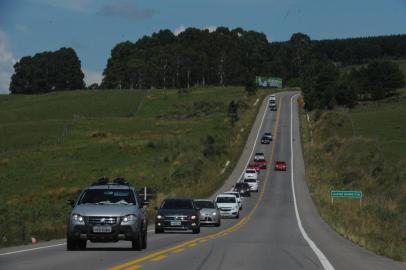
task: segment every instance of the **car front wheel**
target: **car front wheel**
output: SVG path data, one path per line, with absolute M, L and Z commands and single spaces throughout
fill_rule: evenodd
M 78 246 L 78 244 L 76 240 L 72 238 L 68 237 L 67 240 L 66 245 L 67 243 L 67 250 L 69 251 L 76 250 Z
M 199 234 L 200 232 L 200 227 L 197 227 L 199 228 L 193 229 L 193 234 Z
M 142 249 L 146 249 L 147 247 L 147 232 L 144 232 L 142 239 Z
M 140 233 L 142 232 L 138 233 L 136 237 L 132 241 L 132 249 L 138 251 L 140 251 L 142 248 L 142 233 Z

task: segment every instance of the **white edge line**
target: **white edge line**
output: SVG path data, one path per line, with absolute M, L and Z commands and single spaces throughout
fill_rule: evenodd
M 254 152 L 260 132 L 262 128 L 266 113 L 267 113 L 267 108 L 265 108 L 261 122 L 261 123 L 258 129 L 256 138 L 253 145 L 251 153 L 247 161 L 246 165 L 241 174 L 239 180 L 243 176 L 245 169 L 248 165 Z M 37 250 L 42 249 L 50 248 L 64 245 L 67 243 L 62 243 L 60 244 L 52 245 L 34 248 L 16 251 L 4 253 L 1 253 L 0 256 L 2 256 L 20 253 Z M 149 230 L 146 232 L 152 232 L 155 230 Z
M 264 111 L 259 128 L 258 129 L 256 137 L 253 145 L 252 150 L 245 166 L 237 182 L 241 181 L 246 168 L 248 165 L 256 148 L 256 146 L 258 141 L 259 135 L 262 129 L 263 123 L 266 115 L 268 111 L 268 107 L 267 109 L 268 104 L 269 103 L 265 102 L 265 107 Z M 266 98 L 263 100 L 267 100 Z
M 9 255 L 13 254 L 26 252 L 28 251 L 32 251 L 36 250 L 50 248 L 64 245 L 67 243 L 63 243 L 59 244 L 51 245 L 47 246 L 39 247 L 28 249 L 16 251 L 4 253 L 0 254 L 0 256 Z
M 294 163 L 293 152 L 293 99 L 300 94 L 296 94 L 291 97 L 290 120 L 290 135 L 291 157 L 291 181 L 292 189 L 294 204 L 295 212 L 298 225 L 298 226 L 303 237 L 317 256 L 320 262 L 325 270 L 335 270 L 335 269 L 324 254 L 323 253 L 312 240 L 307 234 L 302 225 L 302 224 L 298 210 L 295 191 L 293 172 Z

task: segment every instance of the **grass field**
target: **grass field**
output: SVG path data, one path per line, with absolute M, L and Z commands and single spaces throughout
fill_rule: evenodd
M 406 98 L 403 90 L 400 98 L 386 100 L 378 103 L 360 105 L 351 110 L 339 108 L 333 111 L 312 113 L 310 124 L 303 111 L 301 117 L 301 124 L 306 166 L 306 174 L 313 199 L 317 206 L 322 217 L 341 234 L 351 240 L 378 253 L 406 263 L 406 122 Z M 333 189 L 340 190 L 362 190 L 365 196 L 360 208 L 358 200 L 339 199 L 332 205 L 330 201 L 329 191 Z
M 242 87 L 194 89 L 184 93 L 174 90 L 126 91 L 71 91 L 32 96 L 0 96 L 0 195 L 2 199 L 0 222 L 0 247 L 28 242 L 32 236 L 40 240 L 63 237 L 65 220 L 70 208 L 64 204 L 66 199 L 75 197 L 79 190 L 103 176 L 123 176 L 139 187 L 147 185 L 156 191 L 157 201 L 168 195 L 203 196 L 210 194 L 220 186 L 227 174 L 219 174 L 227 160 L 231 161 L 229 169 L 233 167 L 241 151 L 259 106 L 252 106 L 257 98 L 261 99 L 270 91 L 261 89 L 256 96 L 246 96 Z M 233 100 L 239 103 L 239 121 L 233 126 L 227 114 L 228 104 Z M 215 139 L 214 144 L 206 141 L 208 135 Z

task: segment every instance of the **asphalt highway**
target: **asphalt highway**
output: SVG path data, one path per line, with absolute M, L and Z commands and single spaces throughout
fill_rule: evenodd
M 86 251 L 67 251 L 63 240 L 55 240 L 34 245 L 14 247 L 0 250 L 0 269 L 18 270 L 23 269 L 78 269 L 211 269 L 369 269 L 406 269 L 406 265 L 374 254 L 343 238 L 330 228 L 319 216 L 310 196 L 304 177 L 305 171 L 301 148 L 297 102 L 298 93 L 292 92 L 278 93 L 278 112 L 270 112 L 267 107 L 267 99 L 263 102 L 239 161 L 223 186 L 217 193 L 229 190 L 234 183 L 240 179 L 243 171 L 255 152 L 264 152 L 267 159 L 271 164 L 266 171 L 260 173 L 260 190 L 249 198 L 244 199 L 243 208 L 239 219 L 224 219 L 221 227 L 203 227 L 199 235 L 188 233 L 169 233 L 154 235 L 153 226 L 148 234 L 148 249 L 141 251 L 130 250 L 131 242 L 105 243 L 89 243 Z M 270 131 L 274 134 L 274 139 L 271 145 L 261 145 L 259 141 L 262 134 Z M 277 172 L 272 169 L 275 160 L 287 161 L 288 168 L 286 172 Z

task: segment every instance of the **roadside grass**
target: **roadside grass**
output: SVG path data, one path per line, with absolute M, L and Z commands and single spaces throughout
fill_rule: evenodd
M 321 215 L 336 231 L 352 241 L 373 251 L 400 261 L 406 262 L 406 145 L 405 117 L 406 113 L 406 97 L 397 100 L 387 101 L 359 106 L 351 110 L 339 108 L 333 111 L 312 113 L 308 123 L 305 111 L 301 110 L 301 121 L 302 139 L 306 168 L 306 176 L 313 199 Z M 344 199 L 336 199 L 332 205 L 330 195 L 331 189 L 338 190 L 360 190 L 364 192 L 361 208 L 358 200 Z
M 242 87 L 213 87 L 182 92 L 175 90 L 145 90 L 139 91 L 117 90 L 61 92 L 43 95 L 27 96 L 0 96 L 0 195 L 2 199 L 0 221 L 0 247 L 30 242 L 31 236 L 41 241 L 64 236 L 66 219 L 70 209 L 65 203 L 66 199 L 75 198 L 78 192 L 102 176 L 124 176 L 139 188 L 145 185 L 155 190 L 156 197 L 151 206 L 157 205 L 164 197 L 176 195 L 202 197 L 209 195 L 221 186 L 240 155 L 263 98 L 272 91 L 259 89 L 256 96 L 247 96 Z M 232 126 L 227 115 L 228 105 L 233 100 L 239 103 L 239 121 Z M 220 173 L 228 159 L 231 163 L 224 174 Z M 212 145 L 207 143 L 207 135 L 215 139 Z M 258 97 L 261 101 L 252 106 Z

